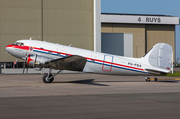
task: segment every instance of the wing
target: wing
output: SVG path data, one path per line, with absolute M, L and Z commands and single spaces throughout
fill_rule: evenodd
M 55 59 L 45 62 L 45 66 L 46 65 L 51 68 L 54 69 L 69 70 L 78 71 L 82 71 L 86 63 L 87 59 L 81 56 L 75 55 L 71 55 L 73 56 L 67 56 L 69 57 Z

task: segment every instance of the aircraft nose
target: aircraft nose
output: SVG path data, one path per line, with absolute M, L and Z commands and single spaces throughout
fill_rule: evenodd
M 11 47 L 10 49 L 10 45 L 7 45 L 5 48 L 5 49 L 9 54 Z
M 7 45 L 5 48 L 6 52 L 9 52 L 7 53 L 12 54 L 13 50 L 12 52 L 13 46 L 11 45 Z

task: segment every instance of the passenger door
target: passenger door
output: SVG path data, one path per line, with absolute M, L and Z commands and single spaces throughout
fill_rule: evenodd
M 104 58 L 102 67 L 102 71 L 104 71 L 111 72 L 112 68 L 113 58 L 113 56 L 109 55 L 104 55 Z

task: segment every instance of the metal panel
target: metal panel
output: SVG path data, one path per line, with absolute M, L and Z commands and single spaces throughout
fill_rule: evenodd
M 101 44 L 101 50 L 102 52 L 116 55 L 124 56 L 124 37 L 123 33 L 102 33 L 101 36 L 102 37 L 101 42 L 102 46 Z
M 29 39 L 30 37 L 34 37 L 34 39 L 41 40 L 52 42 L 67 45 L 72 44 L 72 46 L 92 50 L 94 50 L 94 42 L 93 44 L 94 37 L 93 26 L 94 22 L 93 17 L 94 17 L 93 8 L 93 0 L 0 0 L 0 55 L 4 57 L 0 57 L 0 62 L 14 62 L 15 58 L 7 54 L 5 50 L 5 46 L 9 44 L 13 43 L 17 40 L 22 39 Z M 37 37 L 40 36 L 40 38 Z
M 44 38 L 43 40 L 47 41 L 61 44 L 66 45 L 72 44 L 73 47 L 77 47 L 85 49 L 94 50 L 94 46 L 93 42 L 94 38 L 93 33 L 93 0 L 47 0 L 43 0 L 43 30 Z
M 133 34 L 131 33 L 125 33 L 124 36 L 124 56 L 129 57 L 133 57 Z
M 41 0 L 0 0 L 0 55 L 4 57 L 0 57 L 0 62 L 12 62 L 16 59 L 6 53 L 5 48 L 6 45 L 14 43 L 16 40 L 23 39 L 33 37 L 38 38 L 36 37 L 41 36 Z M 41 40 L 41 38 L 37 40 Z

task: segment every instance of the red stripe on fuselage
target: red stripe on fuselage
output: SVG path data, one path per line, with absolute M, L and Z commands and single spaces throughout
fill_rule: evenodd
M 13 45 L 8 45 L 5 47 L 19 48 L 17 49 L 29 50 L 29 46 L 20 46 L 12 44 Z

